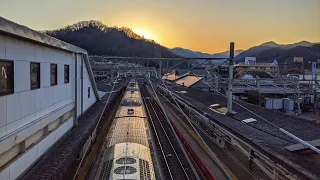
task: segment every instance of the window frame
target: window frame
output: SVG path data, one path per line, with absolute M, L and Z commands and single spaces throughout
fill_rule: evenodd
M 41 78 L 40 80 L 41 72 L 41 63 L 39 62 L 30 62 L 30 89 L 33 90 L 41 88 Z M 32 64 L 38 64 L 39 66 L 39 70 L 37 80 L 39 83 L 38 87 L 32 87 L 31 81 L 32 77 L 32 69 L 31 68 Z
M 12 81 L 11 79 L 12 83 L 12 91 L 8 92 L 0 92 L 0 96 L 4 96 L 12 94 L 14 94 L 14 88 L 15 90 L 14 83 L 14 76 L 15 78 L 14 71 L 14 60 L 2 59 L 0 59 L 0 62 L 7 62 L 12 63 Z M 2 77 L 2 68 L 0 68 L 0 71 Z
M 50 63 L 50 86 L 54 86 L 58 84 L 58 65 L 54 63 Z M 54 65 L 55 65 L 55 71 L 56 69 L 55 77 L 55 81 L 56 79 L 55 83 L 52 83 L 52 77 L 51 66 Z
M 70 66 L 66 64 L 64 66 L 64 83 L 66 84 L 70 82 Z M 67 82 L 66 79 L 66 66 L 67 68 Z

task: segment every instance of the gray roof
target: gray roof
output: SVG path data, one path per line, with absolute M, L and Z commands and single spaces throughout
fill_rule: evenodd
M 207 108 L 212 104 L 218 103 L 223 107 L 227 107 L 227 101 L 225 97 L 211 93 L 192 88 L 185 88 L 180 86 L 172 88 L 175 91 L 187 91 L 187 93 L 174 93 L 179 96 L 196 109 L 204 113 L 206 113 L 215 120 L 215 122 L 228 129 L 243 140 L 263 152 L 274 161 L 280 164 L 290 171 L 295 171 L 299 177 L 315 179 L 319 178 L 320 165 L 316 163 L 314 159 L 306 154 L 303 154 L 286 150 L 284 148 L 290 145 L 296 144 L 297 142 L 280 132 L 278 129 L 263 121 L 258 117 L 250 113 L 236 104 L 235 103 L 233 109 L 238 113 L 232 116 L 227 116 L 215 113 Z M 253 111 L 274 124 L 285 129 L 304 140 L 309 141 L 319 139 L 320 135 L 320 125 L 315 123 L 280 113 L 268 110 L 264 108 L 243 102 L 238 102 L 243 106 Z M 250 118 L 254 118 L 258 120 L 254 123 L 248 124 L 242 123 L 241 121 Z
M 29 40 L 38 43 L 42 44 L 56 48 L 71 52 L 87 54 L 87 51 L 83 49 L 70 44 L 57 39 L 41 33 L 37 31 L 31 29 L 25 26 L 21 25 L 18 24 L 8 20 L 0 16 L 0 33 L 4 33 L 13 36 Z

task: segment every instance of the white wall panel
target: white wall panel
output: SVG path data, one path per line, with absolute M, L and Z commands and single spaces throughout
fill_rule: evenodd
M 85 62 L 83 62 L 83 75 L 84 79 L 89 77 L 88 73 Z
M 31 148 L 28 152 L 27 150 L 26 154 L 24 155 L 25 157 L 25 169 L 26 169 L 37 160 L 38 156 L 38 148 L 36 147 Z
M 54 56 L 54 63 L 61 64 L 65 64 L 66 62 L 67 56 L 67 52 L 62 51 L 54 49 L 53 48 Z
M 57 70 L 58 75 L 57 73 L 58 82 L 56 83 L 60 84 L 64 84 L 64 64 L 58 64 L 57 66 L 58 72 Z
M 84 91 L 83 96 L 84 96 L 83 98 L 84 102 L 83 107 L 84 105 L 84 110 L 83 110 L 84 112 L 89 108 L 96 102 L 96 98 L 93 90 L 91 82 L 89 78 L 87 78 L 83 80 L 84 84 Z M 90 98 L 88 98 L 88 87 L 90 87 Z
M 46 108 L 39 110 L 36 112 L 36 119 L 37 119 L 46 115 L 47 113 Z
M 54 97 L 55 95 L 54 103 L 57 103 L 61 101 L 66 98 L 66 86 L 63 84 L 58 85 L 54 86 Z
M 12 163 L 10 167 L 10 180 L 14 180 L 15 179 L 26 169 L 25 162 L 25 156 L 21 156 L 21 157 Z
M 53 61 L 53 53 L 50 48 L 44 46 L 38 45 L 36 45 L 36 61 L 39 62 L 43 62 L 52 63 Z
M 36 111 L 38 111 L 44 109 L 46 107 L 45 96 L 45 89 L 43 88 L 42 88 L 35 90 L 36 92 Z
M 22 41 L 18 39 L 6 36 L 6 57 L 7 59 L 16 60 L 24 60 L 33 61 L 36 59 L 35 54 L 35 44 L 26 41 Z
M 6 168 L 8 169 L 4 169 L 4 170 L 0 172 L 0 179 L 3 180 L 10 180 L 10 168 Z
M 36 91 L 25 91 L 20 93 L 20 118 L 22 118 L 35 112 L 36 106 Z
M 5 38 L 6 40 L 5 36 L 1 35 L 0 36 L 0 59 L 5 59 Z
M 8 134 L 22 127 L 23 125 L 23 120 L 24 122 L 23 118 L 20 119 L 15 121 L 9 124 L 7 124 L 7 132 Z
M 54 92 L 53 87 L 46 87 L 45 90 L 45 97 L 46 107 L 47 107 L 51 106 L 54 102 Z
M 15 121 L 19 119 L 20 115 L 20 110 L 19 106 L 20 102 L 20 93 L 15 93 L 17 94 L 13 94 L 6 96 L 7 98 L 7 124 L 8 124 Z
M 7 124 L 7 100 L 6 96 L 0 96 L 0 127 L 1 127 Z
M 14 92 L 19 92 L 23 91 L 30 90 L 30 62 L 26 61 L 14 61 Z
M 0 126 L 0 138 L 6 135 L 7 133 L 7 127 L 6 126 L 2 126 L 1 128 Z
M 50 63 L 41 63 L 40 66 L 40 84 L 41 88 L 44 87 L 49 87 L 50 85 Z
M 35 116 L 36 118 L 36 113 L 33 113 L 23 118 L 23 126 L 28 124 L 32 122 L 36 119 Z
M 38 143 L 38 157 L 40 157 L 55 141 L 55 137 L 54 133 L 50 133 L 48 136 Z
M 23 51 L 19 52 L 20 54 L 21 52 L 22 60 L 32 61 L 35 61 L 36 59 L 36 51 L 35 44 L 27 41 L 20 41 L 20 43 L 21 49 L 19 49 Z
M 66 98 L 72 98 L 73 91 L 72 84 L 72 80 L 70 79 L 69 83 L 66 84 Z
M 20 41 L 17 39 L 6 36 L 6 59 L 15 60 L 23 60 L 22 54 L 20 53 L 22 48 L 20 46 Z
M 72 65 L 73 63 L 74 65 L 74 55 L 71 53 L 67 53 L 66 58 L 66 64 Z

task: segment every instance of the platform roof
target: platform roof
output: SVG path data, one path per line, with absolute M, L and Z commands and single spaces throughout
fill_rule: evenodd
M 179 80 L 176 81 L 177 84 L 182 85 L 188 87 L 190 87 L 199 81 L 203 79 L 203 77 L 201 77 L 194 75 L 188 75 L 184 77 L 179 79 Z
M 224 97 L 210 92 L 206 92 L 198 89 L 173 86 L 172 89 L 175 94 L 180 97 L 194 108 L 203 113 L 207 113 L 215 122 L 242 139 L 249 144 L 258 149 L 274 161 L 280 164 L 289 170 L 297 172 L 297 174 L 303 177 L 313 177 L 309 179 L 316 179 L 320 178 L 320 163 L 311 156 L 306 153 L 292 152 L 285 149 L 285 147 L 296 144 L 297 142 L 291 138 L 279 131 L 277 128 L 262 120 L 258 117 L 239 106 L 235 104 L 233 106 L 233 110 L 237 112 L 236 114 L 231 116 L 219 114 L 209 109 L 210 105 L 218 103 L 222 106 L 227 106 L 227 99 Z M 243 102 L 238 102 L 243 106 L 256 113 L 270 122 L 288 131 L 304 140 L 309 141 L 319 139 L 320 135 L 320 125 L 313 122 L 290 116 L 250 104 Z M 249 118 L 255 118 L 257 121 L 249 123 L 243 123 L 242 121 Z M 177 91 L 185 91 L 188 93 L 177 93 Z

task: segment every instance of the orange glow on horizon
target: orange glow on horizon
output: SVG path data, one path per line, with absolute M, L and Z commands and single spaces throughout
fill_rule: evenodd
M 145 28 L 133 28 L 133 31 L 142 37 L 144 37 L 146 39 L 154 40 L 156 42 L 160 41 L 159 40 L 156 34 L 150 30 Z
M 235 42 L 235 49 L 247 49 L 251 47 L 256 46 L 268 41 L 273 41 L 279 44 L 289 44 L 305 40 L 315 43 L 320 41 L 320 22 L 318 17 L 320 17 L 320 0 L 261 0 L 257 1 L 249 0 L 230 0 L 226 1 L 210 0 L 162 0 L 164 1 L 151 0 L 147 1 L 141 0 L 130 1 L 126 0 L 94 0 L 90 1 L 82 0 L 77 0 L 76 4 L 72 1 L 54 0 L 44 4 L 20 0 L 11 1 L 5 0 L 0 6 L 1 16 L 17 23 L 36 30 L 51 30 L 58 29 L 77 22 L 87 20 L 99 20 L 109 27 L 117 26 L 130 28 L 136 33 L 169 48 L 179 47 L 211 54 L 229 50 L 229 42 Z M 56 13 L 55 9 L 59 9 L 60 13 Z

